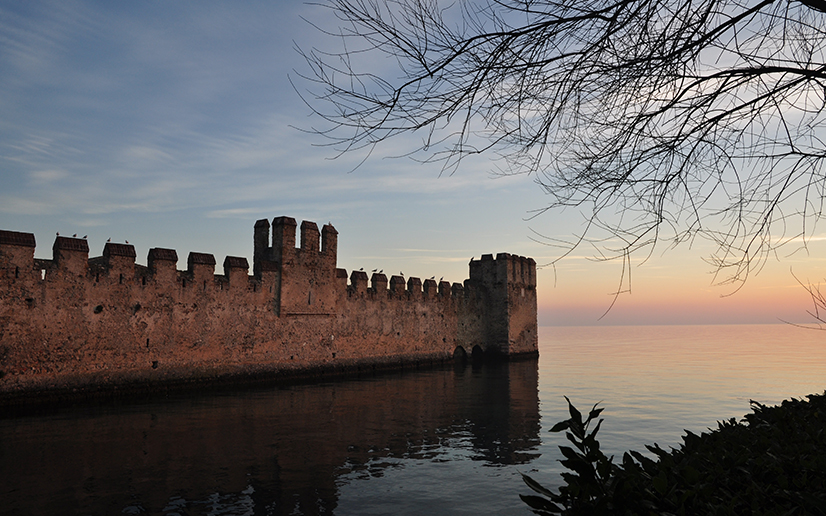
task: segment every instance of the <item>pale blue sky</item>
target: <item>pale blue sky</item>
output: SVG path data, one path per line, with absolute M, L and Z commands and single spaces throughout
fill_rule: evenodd
M 329 24 L 324 10 L 298 2 L 80 2 L 64 1 L 0 2 L 0 228 L 36 233 L 38 257 L 50 257 L 54 233 L 88 235 L 92 256 L 99 255 L 107 238 L 134 243 L 142 264 L 150 247 L 177 248 L 182 269 L 189 251 L 212 252 L 220 264 L 225 255 L 252 256 L 252 227 L 256 219 L 283 215 L 335 225 L 339 232 L 339 266 L 350 270 L 361 267 L 461 282 L 467 275 L 467 261 L 484 253 L 509 252 L 533 257 L 542 265 L 560 253 L 532 240 L 533 231 L 565 239 L 575 232 L 583 219 L 577 212 L 555 213 L 528 220 L 547 200 L 529 176 L 494 178 L 486 161 L 469 162 L 453 176 L 440 176 L 439 166 L 385 158 L 408 151 L 403 140 L 392 141 L 356 170 L 356 155 L 331 160 L 334 151 L 317 145 L 324 141 L 295 129 L 316 123 L 288 81 L 305 65 L 293 46 L 314 44 L 321 37 L 301 16 Z M 757 314 L 748 304 L 751 289 L 795 287 L 788 267 L 811 267 L 813 282 L 819 278 L 810 258 L 777 264 L 778 276 L 720 302 L 720 295 L 729 292 L 712 285 L 701 247 L 670 251 L 635 270 L 635 289 L 603 323 L 720 322 L 772 322 L 805 310 L 807 298 L 796 290 L 800 305 L 779 304 Z M 587 248 L 557 266 L 539 271 L 542 323 L 593 323 L 604 310 L 619 279 L 620 263 L 599 263 L 583 259 L 592 253 Z M 688 316 L 682 300 L 707 299 L 712 304 Z M 646 305 L 666 310 L 658 315 Z

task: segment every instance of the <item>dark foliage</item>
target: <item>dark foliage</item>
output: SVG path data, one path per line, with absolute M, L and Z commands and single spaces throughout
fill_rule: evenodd
M 739 422 L 732 420 L 720 422 L 717 429 L 698 435 L 687 431 L 680 448 L 667 451 L 656 445 L 646 447 L 657 459 L 652 459 L 636 451 L 624 453 L 622 464 L 616 464 L 599 451 L 596 435 L 599 425 L 587 435 L 583 430 L 601 410 L 594 408 L 584 424 L 578 411 L 569 403 L 571 418 L 555 426 L 552 431 L 568 430 L 565 435 L 579 451 L 564 447 L 562 464 L 574 472 L 562 474 L 566 484 L 556 493 L 542 487 L 527 475 L 522 475 L 528 486 L 542 496 L 520 496 L 536 514 L 596 515 L 603 514 L 634 515 L 826 515 L 826 395 L 808 395 L 808 401 L 788 400 L 773 408 L 751 401 L 753 412 Z

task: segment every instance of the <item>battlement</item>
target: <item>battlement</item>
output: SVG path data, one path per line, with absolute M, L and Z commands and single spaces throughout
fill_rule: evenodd
M 282 216 L 274 218 L 271 225 L 267 219 L 258 220 L 254 227 L 254 263 L 259 263 L 265 261 L 273 261 L 283 263 L 298 259 L 302 259 L 306 261 L 323 260 L 334 265 L 337 257 L 337 237 L 338 233 L 331 224 L 324 225 L 320 234 L 316 223 L 309 221 L 302 221 L 300 229 L 300 247 L 296 247 L 296 230 L 297 224 L 294 218 Z M 269 244 L 269 234 L 272 228 L 272 240 Z
M 22 274 L 24 279 L 32 275 L 34 267 L 34 253 L 36 245 L 35 236 L 30 233 L 25 233 L 10 231 L 0 230 L 0 278 L 8 277 L 9 278 L 20 279 Z
M 15 232 L 15 231 L 0 230 L 0 245 L 19 247 L 36 247 L 36 243 L 34 235 L 30 233 Z
M 225 256 L 222 274 L 216 274 L 217 261 L 213 253 L 189 252 L 185 270 L 179 270 L 176 249 L 149 248 L 146 266 L 136 263 L 138 253 L 132 244 L 106 242 L 100 256 L 89 258 L 89 242 L 84 238 L 55 236 L 51 259 L 35 259 L 36 242 L 34 234 L 0 230 L 0 349 L 10 350 L 0 357 L 0 390 L 28 382 L 47 382 L 48 371 L 99 382 L 103 370 L 149 378 L 164 363 L 185 377 L 188 370 L 313 368 L 332 363 L 375 363 L 392 360 L 450 359 L 459 348 L 468 355 L 473 349 L 506 356 L 536 354 L 536 271 L 534 259 L 509 254 L 485 255 L 469 263 L 470 275 L 463 283 L 379 273 L 349 272 L 337 267 L 338 232 L 330 223 L 319 229 L 315 222 L 280 217 L 259 220 L 254 224 L 252 272 L 247 257 Z
M 464 295 L 464 287 L 458 283 L 454 284 L 452 289 L 450 282 L 444 281 L 436 282 L 433 278 L 423 281 L 417 277 L 411 277 L 406 280 L 401 275 L 392 275 L 388 283 L 388 277 L 382 273 L 371 273 L 368 287 L 368 277 L 366 272 L 360 270 L 351 272 L 349 279 L 348 292 L 349 297 L 367 296 L 371 299 L 405 299 L 413 301 L 427 300 L 434 301 L 446 301 L 453 297 Z M 346 270 L 338 269 L 344 273 L 346 279 Z
M 536 288 L 536 264 L 533 259 L 506 253 L 498 253 L 495 259 L 492 254 L 485 254 L 478 260 L 470 260 L 470 280 L 475 281 L 481 281 L 487 283 L 506 283 L 515 286 Z
M 373 273 L 369 279 L 365 271 L 352 271 L 348 278 L 346 270 L 336 268 L 338 231 L 330 224 L 324 225 L 320 233 L 315 222 L 302 221 L 300 228 L 300 246 L 296 248 L 296 232 L 298 225 L 294 218 L 282 216 L 273 219 L 272 224 L 265 218 L 255 222 L 253 240 L 253 277 L 246 276 L 250 267 L 246 258 L 227 256 L 223 263 L 223 279 L 236 285 L 253 281 L 260 282 L 267 273 L 277 273 L 280 292 L 280 307 L 290 311 L 290 305 L 314 303 L 304 299 L 306 293 L 316 290 L 316 303 L 332 305 L 337 291 L 343 286 L 349 296 L 367 296 L 373 299 L 441 300 L 467 296 L 476 289 L 507 285 L 511 288 L 536 288 L 535 263 L 533 259 L 506 253 L 488 254 L 470 262 L 470 278 L 463 283 L 437 282 L 433 278 L 422 281 L 419 277 L 386 276 L 382 273 Z M 106 242 L 101 256 L 89 259 L 89 242 L 84 238 L 55 236 L 52 260 L 34 260 L 35 238 L 34 234 L 3 230 L 0 234 L 0 267 L 5 277 L 25 275 L 38 268 L 50 274 L 41 274 L 41 279 L 70 276 L 78 278 L 94 275 L 95 281 L 100 281 L 100 274 L 118 274 L 119 282 L 139 276 L 152 276 L 156 284 L 176 285 L 188 282 L 211 282 L 215 276 L 216 258 L 210 253 L 191 252 L 187 255 L 187 270 L 177 271 L 178 254 L 175 249 L 151 248 L 148 253 L 146 267 L 136 264 L 137 253 L 133 244 Z

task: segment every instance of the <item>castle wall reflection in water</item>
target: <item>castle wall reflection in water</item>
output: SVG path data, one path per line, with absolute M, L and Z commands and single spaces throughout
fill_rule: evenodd
M 514 493 L 513 470 L 500 477 L 498 466 L 526 464 L 538 456 L 540 426 L 537 360 L 413 371 L 328 383 L 193 395 L 136 403 L 65 409 L 47 414 L 13 415 L 0 419 L 0 494 L 2 514 L 346 514 L 457 513 L 445 500 L 461 500 L 471 512 L 524 511 Z M 368 493 L 372 481 L 403 472 L 406 481 L 389 492 Z M 432 507 L 426 493 L 442 502 Z M 432 489 L 457 493 L 446 498 Z

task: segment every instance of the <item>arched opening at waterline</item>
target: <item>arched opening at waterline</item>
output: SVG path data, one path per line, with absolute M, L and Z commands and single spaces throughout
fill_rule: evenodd
M 457 346 L 453 353 L 453 357 L 454 361 L 460 362 L 462 363 L 467 362 L 468 356 L 466 350 L 461 346 Z

